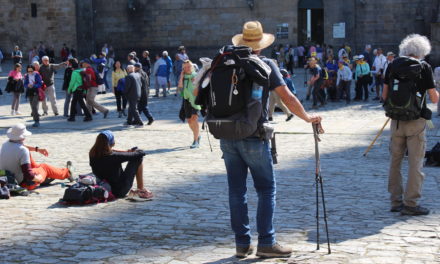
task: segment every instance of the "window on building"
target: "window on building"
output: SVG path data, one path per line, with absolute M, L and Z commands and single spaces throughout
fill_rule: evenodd
M 37 17 L 37 4 L 35 3 L 31 3 L 31 17 Z

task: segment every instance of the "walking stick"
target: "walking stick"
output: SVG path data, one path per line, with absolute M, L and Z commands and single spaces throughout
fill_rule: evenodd
M 320 248 L 319 222 L 319 189 L 320 187 L 323 207 L 324 220 L 328 247 L 328 254 L 331 254 L 330 242 L 328 229 L 327 214 L 326 210 L 324 193 L 322 176 L 321 175 L 321 169 L 319 149 L 318 143 L 321 141 L 319 134 L 323 134 L 324 132 L 320 123 L 316 124 L 312 124 L 313 128 L 315 144 L 315 149 L 316 169 L 315 173 L 316 195 L 316 210 L 317 232 L 317 250 L 321 249 Z
M 273 138 L 271 140 L 271 153 L 273 161 L 273 164 L 277 164 L 278 163 L 277 159 L 278 153 L 277 155 L 276 142 L 276 133 L 274 133 Z
M 363 156 L 366 156 L 367 154 L 371 149 L 376 141 L 383 132 L 386 126 L 390 120 L 390 118 L 388 118 L 383 126 L 374 139 L 367 149 L 364 153 Z

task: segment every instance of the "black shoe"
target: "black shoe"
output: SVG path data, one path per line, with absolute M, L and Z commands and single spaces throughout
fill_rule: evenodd
M 409 207 L 411 206 L 403 206 L 403 208 L 401 211 L 401 215 L 417 216 L 422 215 L 428 215 L 430 211 L 428 211 L 430 210 L 421 206 Z
M 55 116 L 58 116 L 60 114 L 58 113 L 54 113 Z
M 46 179 L 42 184 L 41 182 L 40 186 L 49 186 L 51 183 L 52 181 L 53 183 L 54 179 L 46 178 Z
M 43 116 L 47 116 L 48 114 L 49 113 L 45 112 L 44 111 Z
M 390 212 L 401 212 L 404 206 L 403 204 L 399 204 L 401 205 L 393 206 L 391 207 Z
M 291 120 L 294 116 L 295 115 L 291 114 L 287 117 L 286 122 L 287 122 Z
M 68 118 L 67 121 L 71 122 L 75 122 L 75 118 Z
M 273 121 L 273 117 L 269 117 L 268 120 L 269 121 Z
M 374 101 L 380 100 L 380 98 L 378 97 L 373 98 Z
M 159 95 L 155 94 L 157 95 L 152 96 L 155 97 L 159 97 Z
M 154 120 L 155 119 L 152 118 L 148 119 L 148 121 L 147 125 L 151 125 L 154 121 Z
M 85 117 L 83 120 L 84 122 L 88 122 L 93 120 L 92 117 Z
M 103 118 L 106 119 L 109 113 L 109 110 L 105 111 L 103 114 Z
M 366 98 L 365 97 L 364 102 L 368 102 L 368 98 Z

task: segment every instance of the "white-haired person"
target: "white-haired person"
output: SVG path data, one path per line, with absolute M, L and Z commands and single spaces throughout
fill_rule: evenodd
M 55 64 L 49 63 L 49 56 L 42 56 L 42 64 L 39 70 L 40 75 L 42 76 L 43 82 L 46 87 L 44 91 L 45 93 L 45 99 L 42 101 L 43 115 L 48 115 L 48 107 L 46 103 L 47 97 L 50 101 L 52 110 L 55 116 L 59 115 L 59 114 L 56 102 L 56 96 L 54 78 L 55 72 L 62 67 L 66 67 L 68 62 L 64 62 L 60 64 Z
M 425 215 L 429 214 L 429 209 L 420 206 L 418 202 L 420 198 L 424 177 L 422 170 L 425 153 L 426 143 L 425 131 L 426 127 L 426 119 L 422 117 L 414 120 L 404 121 L 389 113 L 393 113 L 388 110 L 388 114 L 391 118 L 391 140 L 390 147 L 391 157 L 389 175 L 388 190 L 390 194 L 391 206 L 391 212 L 401 212 L 402 215 Z M 385 109 L 390 106 L 387 100 L 391 94 L 390 89 L 392 89 L 393 94 L 398 93 L 401 89 L 394 89 L 395 85 L 400 85 L 393 80 L 400 77 L 396 74 L 407 68 L 408 62 L 414 65 L 420 64 L 421 72 L 414 73 L 417 77 L 412 78 L 416 85 L 417 90 L 414 95 L 420 94 L 422 98 L 426 99 L 421 107 L 426 108 L 426 101 L 428 97 L 433 103 L 437 103 L 439 99 L 439 93 L 436 91 L 431 66 L 423 60 L 431 51 L 431 45 L 428 39 L 424 36 L 413 34 L 404 38 L 399 46 L 399 54 L 400 58 L 395 59 L 388 67 L 385 76 L 382 97 L 385 101 Z M 402 182 L 401 165 L 406 151 L 408 151 L 408 162 L 409 166 L 407 183 L 405 189 Z M 411 76 L 410 72 L 405 72 L 405 76 Z M 420 107 L 420 104 L 414 107 Z
M 167 65 L 167 94 L 170 94 L 171 86 L 170 76 L 172 72 L 173 63 L 171 57 L 169 56 L 167 51 L 164 51 L 162 55 Z
M 18 123 L 7 130 L 7 134 L 8 140 L 1 145 L 0 152 L 0 169 L 6 170 L 12 174 L 19 185 L 29 190 L 32 190 L 36 188 L 47 179 L 57 179 L 61 180 L 68 179 L 69 181 L 73 181 L 72 168 L 72 162 L 68 161 L 67 162 L 66 168 L 60 168 L 44 163 L 39 164 L 35 162 L 30 152 L 31 151 L 39 153 L 47 157 L 49 154 L 45 148 L 39 148 L 38 146 L 32 147 L 24 144 L 25 139 L 33 133 L 27 130 L 24 124 Z
M 155 77 L 156 85 L 155 83 L 156 93 L 154 97 L 159 97 L 160 88 L 164 89 L 163 90 L 163 97 L 167 97 L 167 84 L 169 76 L 168 64 L 166 60 L 166 57 L 168 57 L 168 54 L 165 50 L 162 55 L 162 57 L 156 56 L 156 61 L 154 65 L 153 72 L 153 76 Z

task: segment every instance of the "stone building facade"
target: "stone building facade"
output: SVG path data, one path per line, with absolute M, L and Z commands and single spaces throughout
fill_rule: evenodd
M 179 45 L 186 45 L 194 57 L 205 55 L 211 56 L 221 46 L 229 43 L 232 36 L 241 31 L 242 24 L 249 20 L 259 20 L 263 23 L 265 31 L 277 35 L 277 43 L 295 45 L 306 41 L 308 36 L 313 41 L 331 44 L 336 47 L 344 43 L 349 43 L 357 52 L 361 52 L 365 44 L 371 44 L 375 47 L 381 46 L 388 50 L 397 51 L 397 45 L 404 36 L 410 33 L 420 33 L 435 38 L 439 36 L 431 36 L 431 23 L 438 22 L 439 0 L 246 0 L 224 0 L 220 1 L 202 0 L 28 0 L 21 1 L 8 0 L 0 0 L 0 4 L 7 12 L 0 12 L 0 47 L 9 51 L 16 42 L 27 48 L 41 40 L 55 45 L 59 49 L 64 42 L 76 48 L 80 57 L 94 52 L 106 42 L 115 48 L 117 56 L 122 57 L 130 50 L 140 51 L 146 48 L 155 52 L 165 49 L 172 51 Z M 39 15 L 35 18 L 30 17 L 31 3 L 36 3 Z M 311 19 L 309 28 L 307 24 L 307 13 Z
M 57 56 L 64 42 L 69 47 L 77 47 L 76 23 L 75 2 L 71 0 L 0 0 L 0 47 L 7 56 L 12 52 L 14 45 L 19 45 L 23 53 L 24 58 L 27 58 L 27 53 L 33 46 L 37 46 L 41 40 L 46 45 L 54 45 Z M 33 13 L 32 6 L 35 6 Z

